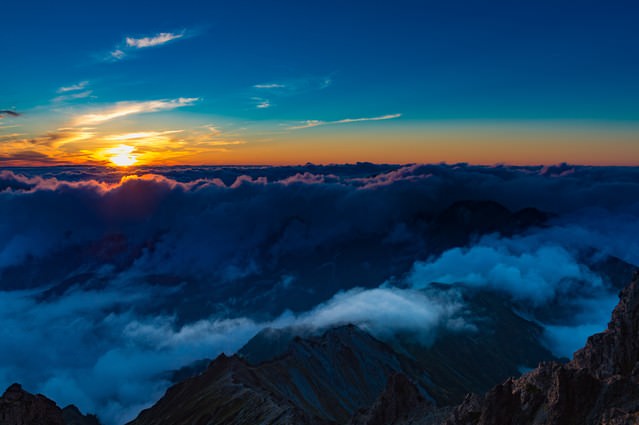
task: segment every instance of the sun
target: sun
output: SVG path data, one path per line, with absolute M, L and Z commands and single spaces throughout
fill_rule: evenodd
M 132 154 L 135 149 L 134 147 L 122 144 L 116 147 L 110 149 L 106 152 L 109 154 L 108 159 L 115 165 L 121 167 L 127 167 L 133 165 L 137 162 L 137 155 Z

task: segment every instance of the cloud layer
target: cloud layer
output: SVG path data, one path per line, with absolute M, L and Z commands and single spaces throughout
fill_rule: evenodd
M 321 327 L 350 322 L 359 324 L 380 338 L 391 339 L 396 332 L 413 333 L 429 344 L 440 332 L 475 332 L 482 320 L 469 320 L 457 290 L 443 295 L 432 289 L 431 282 L 457 283 L 507 294 L 520 310 L 545 325 L 547 342 L 557 355 L 569 354 L 591 331 L 603 328 L 616 301 L 616 289 L 596 266 L 610 255 L 639 265 L 638 217 L 639 170 L 633 168 L 551 167 L 478 167 L 466 165 L 378 165 L 363 163 L 350 165 L 283 167 L 149 167 L 131 170 L 132 175 L 98 167 L 27 168 L 0 171 L 0 251 L 0 341 L 0 386 L 19 380 L 30 390 L 44 392 L 62 404 L 73 402 L 86 411 L 96 411 L 107 424 L 122 423 L 158 397 L 167 386 L 167 372 L 201 358 L 234 352 L 264 326 Z M 471 199 L 496 201 L 513 211 L 532 206 L 553 214 L 547 226 L 512 235 L 475 235 L 466 246 L 444 248 L 433 239 L 433 223 L 453 202 Z M 124 134 L 121 140 L 142 135 Z

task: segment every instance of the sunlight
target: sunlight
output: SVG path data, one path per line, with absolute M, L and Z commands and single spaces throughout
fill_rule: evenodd
M 115 166 L 125 167 L 133 165 L 137 162 L 137 155 L 133 155 L 132 153 L 135 149 L 134 147 L 122 144 L 107 151 L 109 155 L 109 159 Z

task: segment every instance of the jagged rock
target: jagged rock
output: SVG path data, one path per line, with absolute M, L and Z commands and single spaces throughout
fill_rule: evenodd
M 594 375 L 602 379 L 615 375 L 631 376 L 639 361 L 639 278 L 636 274 L 633 283 L 621 291 L 619 303 L 613 312 L 612 317 L 607 329 L 603 332 L 589 337 L 585 347 L 575 353 L 574 358 L 571 363 L 572 367 L 586 369 Z
M 61 409 L 51 400 L 40 394 L 34 395 L 23 390 L 19 384 L 12 384 L 0 398 L 0 424 L 5 425 L 64 425 L 63 415 Z
M 621 292 L 619 303 L 613 312 L 611 320 L 606 330 L 589 338 L 585 347 L 574 354 L 573 360 L 566 364 L 551 362 L 542 363 L 535 369 L 517 379 L 510 379 L 496 386 L 482 397 L 470 395 L 454 410 L 446 421 L 446 425 L 523 425 L 527 424 L 562 425 L 600 424 L 605 425 L 639 424 L 639 277 L 636 273 L 633 282 Z

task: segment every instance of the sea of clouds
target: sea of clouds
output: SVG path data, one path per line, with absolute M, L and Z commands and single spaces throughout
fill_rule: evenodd
M 389 340 L 396 332 L 412 332 L 431 342 L 438 332 L 473 332 L 477 325 L 464 319 L 464 304 L 458 293 L 429 291 L 432 282 L 447 284 L 463 283 L 504 293 L 530 318 L 549 305 L 570 309 L 570 318 L 547 319 L 545 342 L 557 356 L 570 356 L 590 334 L 604 328 L 617 301 L 617 289 L 591 265 L 610 255 L 639 266 L 639 168 L 573 167 L 528 167 L 452 165 L 380 165 L 366 164 L 286 167 L 179 167 L 143 168 L 127 171 L 86 167 L 25 168 L 0 170 L 0 387 L 20 381 L 27 390 L 44 393 L 62 405 L 74 403 L 84 411 L 96 412 L 106 425 L 122 424 L 161 396 L 168 384 L 167 373 L 199 359 L 236 351 L 263 327 L 299 326 L 321 328 L 344 323 L 356 323 L 380 338 Z M 459 200 L 493 200 L 513 211 L 532 206 L 550 214 L 546 225 L 507 236 L 496 234 L 476 235 L 468 245 L 437 251 L 429 240 L 429 222 L 449 206 Z

